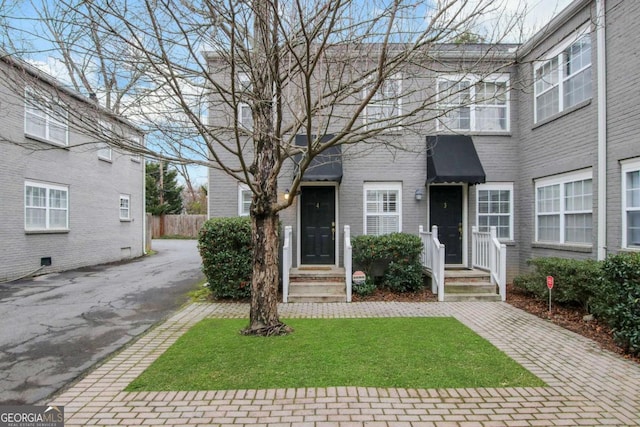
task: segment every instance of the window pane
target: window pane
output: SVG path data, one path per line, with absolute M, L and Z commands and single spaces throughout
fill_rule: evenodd
M 569 243 L 591 243 L 592 239 L 592 214 L 573 214 L 565 216 L 565 241 Z
M 627 246 L 640 246 L 640 211 L 633 211 L 631 212 L 627 212 Z
M 41 138 L 46 139 L 46 121 L 43 117 L 27 112 L 26 119 L 25 128 L 25 132 L 30 135 Z
M 591 68 L 587 68 L 581 72 L 565 81 L 563 89 L 564 93 L 564 108 L 568 108 L 581 102 L 590 99 L 592 95 L 592 83 Z
M 538 217 L 538 240 L 543 241 L 556 242 L 560 241 L 560 215 L 543 215 Z
M 536 117 L 538 121 L 542 120 L 555 114 L 559 112 L 559 89 L 560 88 L 556 87 L 541 95 L 536 98 Z
M 50 212 L 50 228 L 67 228 L 67 210 L 57 209 L 52 209 Z
M 640 171 L 635 171 L 626 173 L 626 207 L 640 207 Z
M 476 126 L 477 130 L 490 131 L 494 130 L 499 131 L 503 131 L 507 129 L 507 119 L 506 121 L 507 110 L 506 106 L 501 106 L 481 107 L 477 106 L 475 110 L 476 116 Z

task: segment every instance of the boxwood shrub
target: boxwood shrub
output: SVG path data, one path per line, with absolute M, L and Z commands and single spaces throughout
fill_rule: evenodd
M 371 281 L 376 285 L 397 292 L 411 292 L 421 289 L 424 285 L 420 256 L 422 249 L 422 243 L 418 236 L 405 233 L 392 233 L 387 235 L 377 236 L 364 235 L 352 238 L 354 267 L 365 272 L 369 281 L 368 285 L 362 288 L 369 293 L 373 291 Z M 358 292 L 357 286 L 354 290 Z
M 513 282 L 514 286 L 527 292 L 542 300 L 548 300 L 548 290 L 545 277 L 554 276 L 554 286 L 551 293 L 552 301 L 556 303 L 567 305 L 581 305 L 587 309 L 599 284 L 600 268 L 600 263 L 591 259 L 580 260 L 551 257 L 542 257 L 529 260 L 528 264 L 534 267 L 532 272 L 520 275 L 514 278 Z
M 610 256 L 604 261 L 602 268 L 602 277 L 593 302 L 593 311 L 595 315 L 605 321 L 612 329 L 615 341 L 628 352 L 636 355 L 640 354 L 640 253 L 623 253 Z
M 203 271 L 208 281 L 213 297 L 217 299 L 244 299 L 250 297 L 251 289 L 252 266 L 251 221 L 249 217 L 234 217 L 232 218 L 213 218 L 206 221 L 199 232 L 198 247 L 203 263 Z

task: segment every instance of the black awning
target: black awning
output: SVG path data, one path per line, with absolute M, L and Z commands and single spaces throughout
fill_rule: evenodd
M 442 135 L 440 136 L 427 136 L 427 183 L 466 182 L 472 184 L 484 183 L 486 179 L 485 173 L 473 143 L 471 137 L 459 135 Z
M 303 181 L 324 181 L 341 182 L 343 173 L 342 164 L 342 160 L 341 145 L 330 147 L 320 154 L 315 157 L 303 175 Z M 307 135 L 296 135 L 295 142 L 297 146 L 306 146 L 308 141 Z M 323 142 L 329 141 L 334 135 L 325 135 L 319 140 Z

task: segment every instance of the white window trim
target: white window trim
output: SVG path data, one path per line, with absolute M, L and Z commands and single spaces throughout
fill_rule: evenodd
M 240 183 L 238 185 L 238 216 L 245 217 L 250 215 L 249 211 L 245 212 L 244 210 L 243 197 L 243 193 L 246 192 L 250 192 L 249 188 L 246 184 Z
M 43 105 L 42 100 L 54 104 L 55 100 L 51 97 L 38 97 L 33 89 L 26 87 L 24 99 L 24 132 L 27 137 L 48 143 L 54 145 L 65 147 L 69 146 L 69 134 L 68 111 L 64 109 L 65 116 L 63 121 L 59 120 L 55 115 L 50 106 Z M 28 132 L 27 125 L 29 122 L 28 114 L 35 114 L 27 110 L 30 108 L 34 108 L 40 112 L 39 117 L 44 120 L 45 132 L 45 137 Z M 63 143 L 51 139 L 50 134 L 51 123 L 65 128 L 65 139 Z
M 587 23 L 575 31 L 572 35 L 568 37 L 545 55 L 544 59 L 534 62 L 533 72 L 534 102 L 534 124 L 540 121 L 544 121 L 561 113 L 571 106 L 565 108 L 564 103 L 564 85 L 567 80 L 588 68 L 592 67 L 592 63 L 575 72 L 570 76 L 565 76 L 564 71 L 564 50 L 575 43 L 584 36 L 590 37 L 591 29 L 590 24 Z M 536 75 L 538 70 L 557 57 L 558 62 L 557 73 L 558 82 L 557 84 L 538 93 L 536 87 Z M 558 87 L 559 108 L 557 113 L 551 115 L 540 120 L 538 118 L 537 105 L 539 96 L 553 89 L 554 87 Z
M 437 77 L 436 89 L 440 81 L 458 82 L 465 81 L 469 81 L 470 103 L 467 105 L 470 109 L 470 125 L 469 129 L 464 129 L 450 128 L 443 125 L 440 119 L 436 120 L 436 129 L 439 131 L 458 131 L 480 133 L 499 133 L 501 134 L 510 132 L 511 115 L 510 90 L 510 73 L 495 73 L 487 76 L 483 76 L 472 74 L 442 74 Z M 476 109 L 479 104 L 476 104 L 476 84 L 481 83 L 506 83 L 505 99 L 506 113 L 506 129 L 502 130 L 484 130 L 478 129 L 476 117 Z M 438 88 L 436 91 L 436 105 L 441 106 L 441 92 Z M 457 108 L 452 104 L 444 104 L 453 111 Z
M 535 243 L 546 243 L 577 246 L 592 246 L 594 242 L 588 243 L 565 242 L 565 218 L 568 213 L 564 207 L 565 195 L 565 191 L 564 184 L 584 180 L 591 179 L 593 184 L 593 174 L 591 169 L 565 173 L 535 180 L 534 193 Z M 538 234 L 539 226 L 538 195 L 538 189 L 542 187 L 552 186 L 553 185 L 559 185 L 560 191 L 559 195 L 560 205 L 560 209 L 558 213 L 560 222 L 559 223 L 560 232 L 559 241 L 540 241 Z M 593 208 L 585 213 L 591 213 L 593 218 Z M 581 213 L 578 211 L 571 211 L 570 214 Z
M 103 160 L 108 162 L 112 162 L 113 158 L 113 151 L 111 146 L 105 141 L 100 141 L 102 142 L 98 142 L 98 146 L 97 155 L 100 160 Z M 111 134 L 113 129 L 112 125 L 103 121 L 100 121 L 100 129 L 102 134 Z
M 640 158 L 639 158 L 625 160 L 620 162 L 621 166 L 621 209 L 622 223 L 621 230 L 622 234 L 621 247 L 627 249 L 632 249 L 639 250 L 640 246 L 630 246 L 627 237 L 627 194 L 626 173 L 640 171 Z
M 382 102 L 375 100 L 375 94 L 364 108 L 363 123 L 367 126 L 373 129 L 380 128 L 386 128 L 393 131 L 399 129 L 400 123 L 394 123 L 398 118 L 402 116 L 403 106 L 403 99 L 402 95 L 403 91 L 403 78 L 402 73 L 395 73 L 387 78 L 378 89 L 378 91 L 384 90 L 384 85 L 389 81 L 396 81 L 398 85 L 398 91 L 399 95 L 395 98 Z M 369 120 L 369 107 L 390 106 L 397 108 L 397 112 L 395 115 L 379 120 Z M 370 85 L 366 85 L 363 91 L 363 100 L 369 95 Z
M 140 147 L 144 147 L 144 137 L 138 134 L 133 132 L 126 133 L 126 138 L 129 143 L 132 147 L 138 146 Z M 140 153 L 135 153 L 130 155 L 130 160 L 137 163 L 141 163 L 142 157 Z
M 480 191 L 509 191 L 509 206 L 510 210 L 509 215 L 509 234 L 508 238 L 501 238 L 498 240 L 510 241 L 514 240 L 514 183 L 485 183 L 483 184 L 478 184 L 476 187 L 476 225 L 479 226 L 479 217 L 481 216 L 479 209 L 480 200 L 479 199 Z M 481 214 L 490 216 L 492 214 Z
M 24 207 L 24 223 L 25 231 L 69 231 L 69 214 L 70 206 L 69 187 L 67 186 L 50 184 L 34 181 L 25 181 L 24 188 L 24 199 L 23 203 Z M 45 224 L 45 228 L 37 227 L 30 227 L 27 223 L 27 209 L 32 206 L 27 206 L 27 187 L 33 187 L 46 189 Z M 67 204 L 66 207 L 66 227 L 52 227 L 50 224 L 50 213 L 52 208 L 50 206 L 50 190 L 65 191 L 67 196 L 66 199 Z
M 119 219 L 122 221 L 131 221 L 131 200 L 130 195 L 124 194 L 120 194 L 119 199 Z M 122 213 L 123 209 L 122 204 L 123 199 L 127 201 L 127 209 L 126 207 L 127 215 L 123 217 Z
M 237 79 L 239 92 L 243 93 L 246 91 L 251 91 L 252 88 L 251 81 L 249 74 L 244 72 L 239 72 L 237 75 Z M 243 121 L 243 109 L 249 109 L 251 112 L 251 106 L 246 102 L 239 102 L 237 108 L 237 120 L 241 127 L 249 131 L 253 131 L 253 124 L 249 125 Z
M 397 202 L 398 210 L 397 214 L 393 214 L 398 216 L 398 232 L 402 232 L 402 193 L 402 182 L 365 182 L 363 186 L 363 234 L 367 236 L 367 217 L 369 216 L 367 212 L 367 191 L 372 190 L 378 191 L 379 190 L 393 190 L 398 192 L 398 198 Z M 373 214 L 370 216 L 380 216 L 380 214 Z

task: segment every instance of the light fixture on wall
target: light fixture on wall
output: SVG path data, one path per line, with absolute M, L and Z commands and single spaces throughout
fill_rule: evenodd
M 284 193 L 284 198 L 285 200 L 289 200 L 290 194 L 290 190 L 287 188 Z
M 415 190 L 415 200 L 417 201 L 421 201 L 423 198 L 423 189 L 419 188 Z

